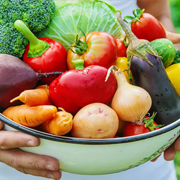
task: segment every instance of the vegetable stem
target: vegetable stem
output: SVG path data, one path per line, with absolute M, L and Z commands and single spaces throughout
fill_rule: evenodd
M 16 20 L 14 24 L 15 28 L 21 32 L 28 40 L 30 43 L 30 45 L 28 53 L 28 57 L 37 57 L 42 55 L 50 46 L 46 41 L 39 40 L 30 30 L 23 21 L 19 20 Z
M 137 40 L 138 39 L 133 33 L 127 26 L 123 20 L 119 12 L 116 13 L 117 19 L 121 25 L 124 31 L 125 32 L 129 42 L 133 40 Z

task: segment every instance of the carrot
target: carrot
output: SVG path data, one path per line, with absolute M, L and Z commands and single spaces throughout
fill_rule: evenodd
M 52 119 L 56 116 L 57 110 L 57 109 L 55 106 L 51 105 L 47 105 L 35 106 L 31 107 L 27 105 L 23 104 L 24 105 L 14 106 L 10 107 L 5 110 L 4 110 L 2 114 L 13 121 L 22 125 L 29 127 L 35 127 L 43 123 L 48 120 Z
M 49 94 L 49 89 L 48 85 L 43 85 L 39 86 L 37 88 L 23 91 L 18 97 L 16 97 L 10 101 L 11 103 L 17 100 L 19 100 L 27 105 L 31 106 L 46 105 L 52 105 L 52 104 Z
M 60 136 L 63 135 L 67 134 L 72 128 L 72 123 L 73 125 L 72 118 L 73 118 L 72 114 L 69 113 L 63 110 L 62 111 L 58 111 L 56 114 L 56 115 L 53 119 L 46 121 L 41 125 L 41 129 L 46 132 L 56 135 Z
M 168 38 L 171 42 L 172 41 L 173 44 L 177 44 L 180 43 L 180 34 L 167 31 L 166 32 L 167 40 Z

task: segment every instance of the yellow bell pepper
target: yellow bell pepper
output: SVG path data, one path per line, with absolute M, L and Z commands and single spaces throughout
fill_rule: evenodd
M 177 92 L 179 97 L 180 97 L 180 63 L 175 63 L 177 64 L 173 64 L 168 67 L 165 69 L 168 76 L 170 80 Z
M 116 65 L 124 74 L 128 82 L 130 83 L 129 76 L 128 70 L 129 72 L 129 70 L 127 62 L 127 58 L 125 57 L 118 57 L 116 61 Z

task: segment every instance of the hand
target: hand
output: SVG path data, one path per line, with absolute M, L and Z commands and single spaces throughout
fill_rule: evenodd
M 180 137 L 178 137 L 174 143 L 166 150 L 164 152 L 164 158 L 167 162 L 168 161 L 174 160 L 176 154 L 178 150 L 179 152 L 180 150 Z M 150 161 L 154 162 L 158 159 L 160 155 L 155 158 Z
M 164 159 L 168 161 L 170 161 L 174 159 L 177 152 L 178 151 L 180 151 L 180 137 L 178 137 L 174 143 L 164 152 Z
M 1 130 L 0 133 L 0 162 L 2 162 L 10 166 L 23 173 L 32 175 L 37 176 L 39 176 L 54 179 L 59 179 L 61 178 L 61 174 L 59 170 L 59 163 L 55 158 L 48 156 L 35 154 L 23 151 L 17 148 L 22 147 L 33 147 L 41 145 L 39 139 L 35 137 L 21 132 L 11 131 L 7 131 Z M 0 129 L 2 129 L 3 125 L 3 124 L 0 120 Z

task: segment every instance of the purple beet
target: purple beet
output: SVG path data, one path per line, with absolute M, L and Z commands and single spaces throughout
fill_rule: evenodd
M 18 58 L 14 56 L 5 54 L 0 54 L 0 107 L 2 108 L 6 108 L 12 105 L 9 101 L 16 97 L 22 92 L 25 90 L 34 88 L 41 77 L 58 76 L 63 72 L 43 73 L 38 73 L 33 70 L 30 66 Z

